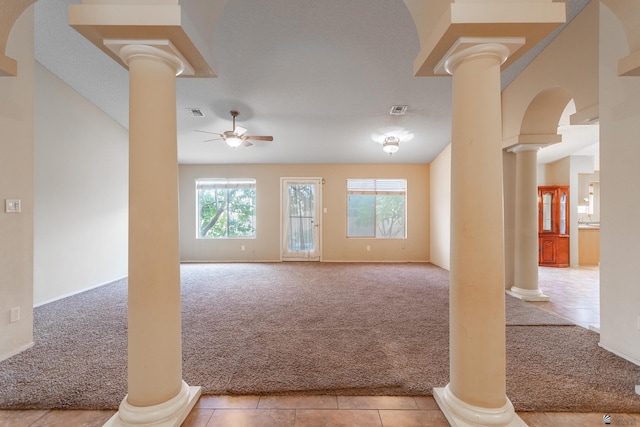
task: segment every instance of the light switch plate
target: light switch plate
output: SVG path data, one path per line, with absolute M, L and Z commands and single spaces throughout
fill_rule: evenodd
M 17 213 L 21 212 L 21 200 L 19 199 L 6 199 L 5 202 L 5 212 L 10 213 Z

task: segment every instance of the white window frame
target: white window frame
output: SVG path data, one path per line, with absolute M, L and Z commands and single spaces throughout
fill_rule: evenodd
M 347 191 L 347 225 L 346 234 L 348 239 L 379 239 L 383 240 L 402 239 L 407 239 L 407 182 L 406 178 L 349 178 L 346 183 Z M 360 195 L 379 196 L 383 195 L 396 196 L 404 196 L 403 221 L 403 231 L 401 237 L 386 237 L 378 235 L 376 212 L 376 206 L 374 200 L 373 215 L 374 234 L 370 236 L 351 236 L 349 232 L 349 219 L 350 201 L 348 197 L 352 195 Z
M 195 202 L 196 208 L 196 239 L 211 240 L 238 239 L 255 239 L 257 232 L 256 228 L 257 218 L 257 190 L 253 200 L 253 234 L 245 236 L 228 236 L 229 222 L 229 203 L 225 208 L 227 211 L 226 219 L 227 223 L 227 235 L 222 237 L 208 236 L 201 236 L 201 232 L 200 228 L 201 218 L 200 212 L 201 212 L 199 192 L 202 189 L 209 189 L 228 190 L 241 188 L 248 189 L 256 189 L 256 178 L 197 178 L 195 181 L 195 187 L 196 198 Z

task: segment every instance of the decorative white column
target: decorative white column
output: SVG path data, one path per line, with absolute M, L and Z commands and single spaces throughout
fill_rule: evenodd
M 450 49 L 441 64 L 453 77 L 453 113 L 451 155 L 451 253 L 450 276 L 450 382 L 446 387 L 434 389 L 435 399 L 452 426 L 513 426 L 526 425 L 515 413 L 513 406 L 506 396 L 506 386 L 504 262 L 503 195 L 500 67 L 512 50 L 522 45 L 522 40 L 481 39 L 461 39 Z
M 549 301 L 549 297 L 539 289 L 538 280 L 538 225 L 537 180 L 537 152 L 543 146 L 538 144 L 520 144 L 508 150 L 516 154 L 516 196 L 515 219 L 515 234 L 514 285 L 506 292 L 515 297 L 528 301 Z
M 147 45 L 117 41 L 112 46 L 129 67 L 130 81 L 129 149 L 129 268 L 128 291 L 128 393 L 119 407 L 119 412 L 105 425 L 114 426 L 149 425 L 160 426 L 179 426 L 186 417 L 200 395 L 200 387 L 189 387 L 182 379 L 181 312 L 178 210 L 178 180 L 175 77 L 183 71 L 183 62 L 170 43 Z

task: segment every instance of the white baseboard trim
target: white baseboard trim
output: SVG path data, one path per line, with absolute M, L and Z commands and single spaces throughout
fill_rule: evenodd
M 0 362 L 1 362 L 10 358 L 34 346 L 34 342 L 33 341 L 29 343 L 20 347 L 19 348 L 9 352 L 2 355 L 0 355 Z
M 252 259 L 250 260 L 181 260 L 180 263 L 183 264 L 211 264 L 232 263 L 278 263 L 282 261 L 280 259 L 268 260 L 258 260 Z
M 640 360 L 634 358 L 630 356 L 618 351 L 611 348 L 599 342 L 598 345 L 602 348 L 636 365 L 640 366 Z
M 372 259 L 366 260 L 340 260 L 322 259 L 319 261 L 309 261 L 312 262 L 339 263 L 430 263 L 430 260 L 376 260 Z M 234 263 L 278 263 L 284 261 L 280 259 L 275 260 L 182 260 L 181 263 L 186 264 L 199 264 Z
M 110 284 L 128 277 L 129 276 L 125 275 L 109 281 L 108 282 L 104 282 L 84 288 L 76 291 L 61 295 L 51 299 L 34 305 L 34 308 L 48 304 L 68 297 L 75 295 Z
M 395 264 L 402 263 L 429 263 L 429 260 L 379 260 L 375 259 L 359 260 L 361 259 L 355 260 L 337 260 L 323 259 L 322 262 L 331 263 L 390 263 L 388 264 L 397 263 Z

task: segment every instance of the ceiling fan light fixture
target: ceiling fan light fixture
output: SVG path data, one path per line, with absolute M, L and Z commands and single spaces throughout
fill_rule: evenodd
M 230 147 L 235 148 L 239 147 L 243 142 L 242 138 L 236 135 L 225 136 L 225 141 Z
M 384 139 L 383 146 L 383 151 L 388 154 L 391 155 L 395 153 L 399 150 L 399 144 L 400 140 L 398 137 L 394 136 L 388 136 Z

